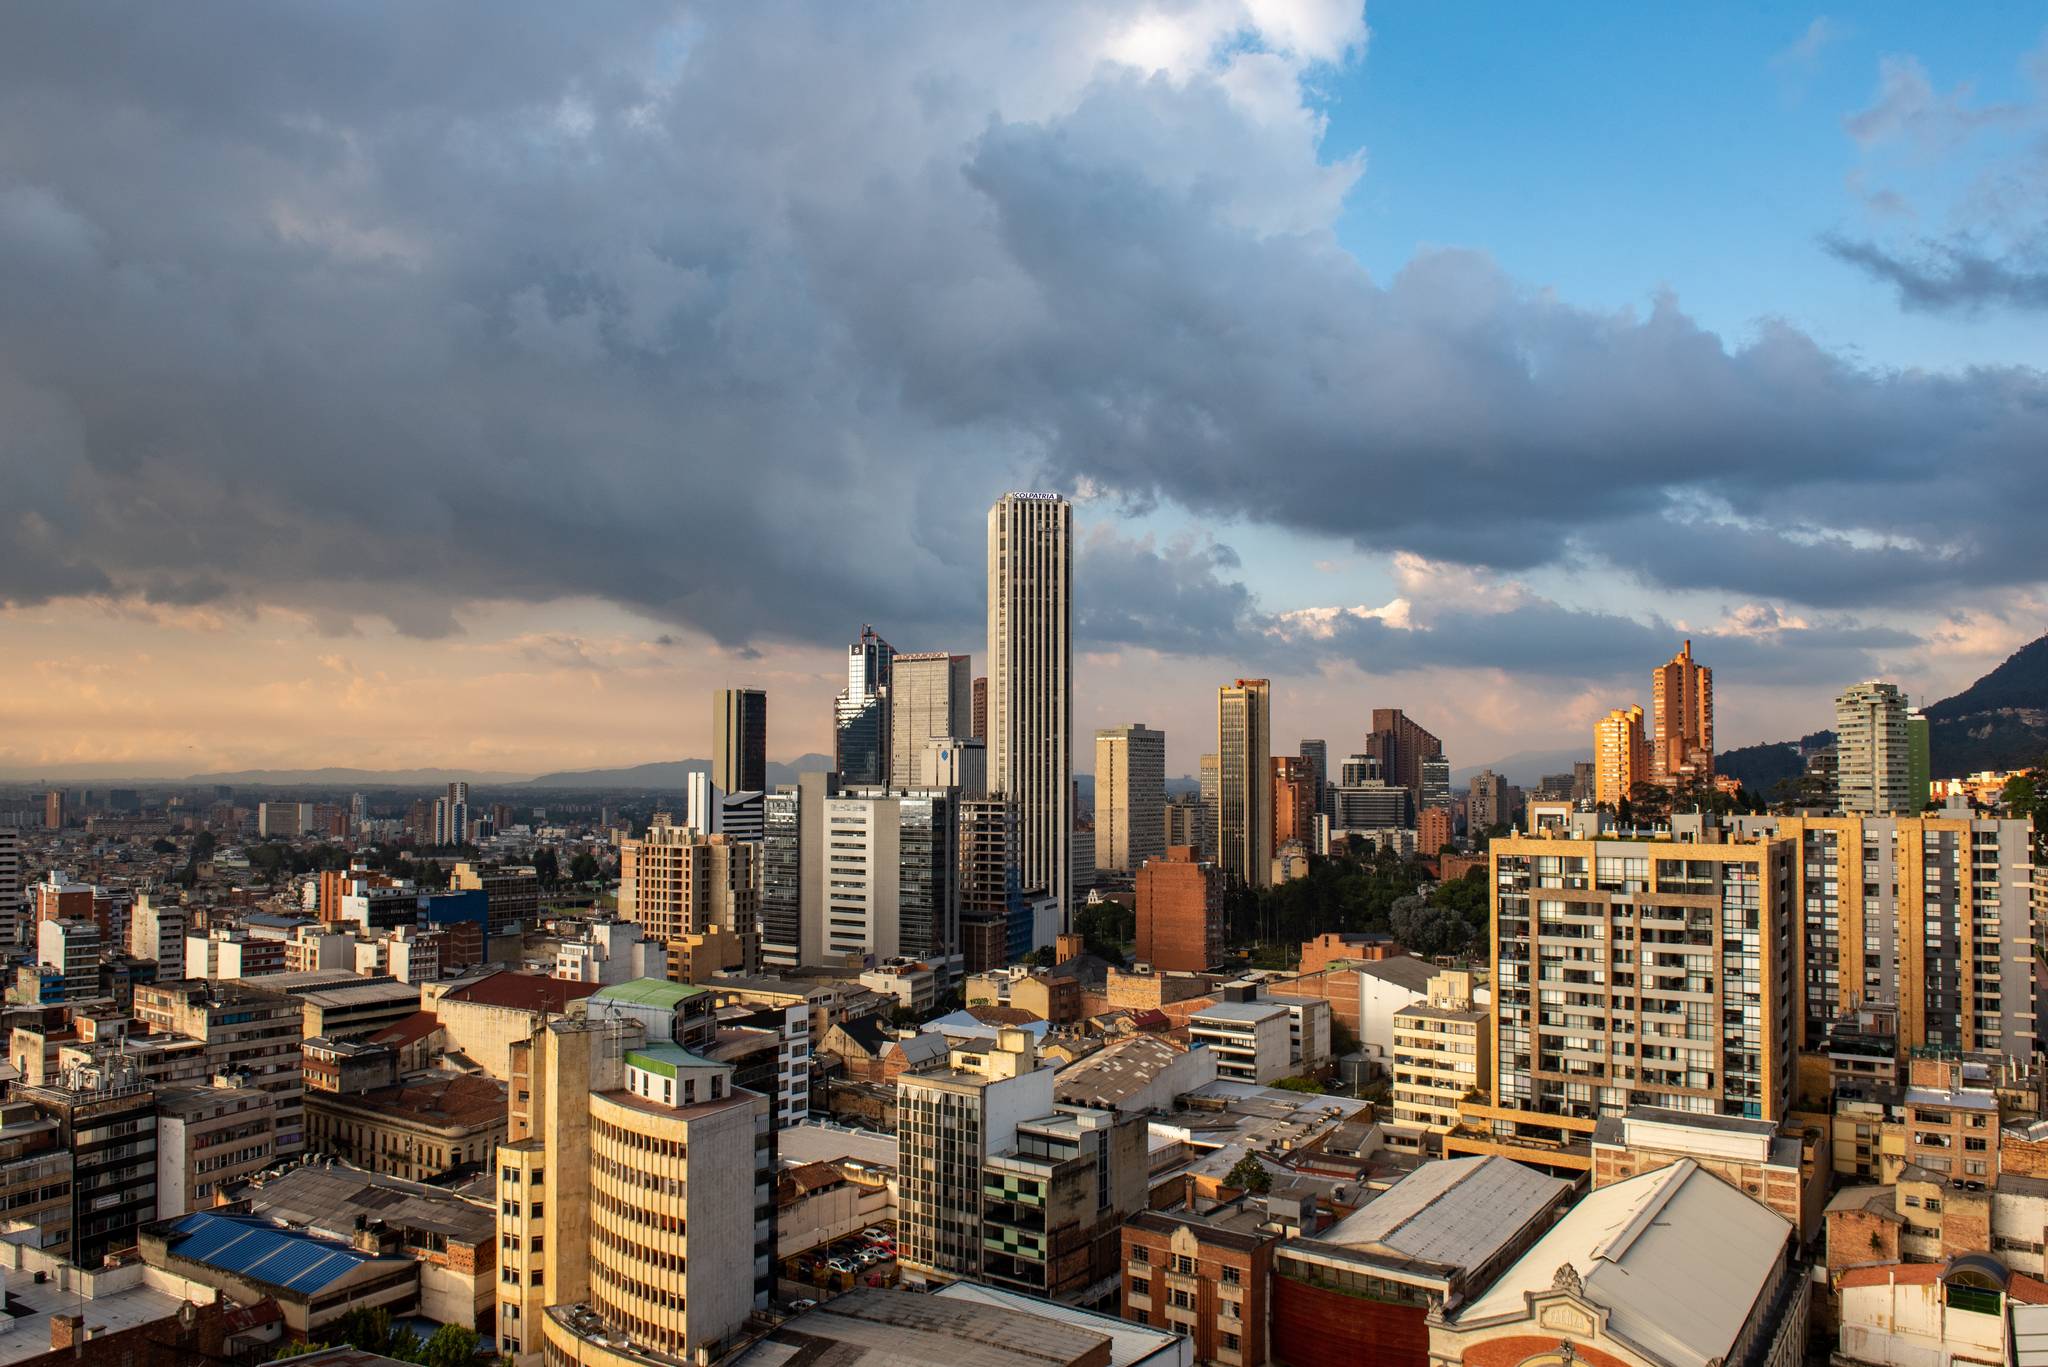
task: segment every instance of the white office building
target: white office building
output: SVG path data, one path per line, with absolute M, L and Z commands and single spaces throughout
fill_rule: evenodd
M 1072 922 L 1070 838 L 1073 830 L 1072 685 L 1072 507 L 1063 496 L 1047 493 L 1009 493 L 993 504 L 987 521 L 987 731 L 990 789 L 1007 797 L 1015 806 L 1018 865 L 1024 887 L 1044 889 L 1060 903 L 1063 926 Z

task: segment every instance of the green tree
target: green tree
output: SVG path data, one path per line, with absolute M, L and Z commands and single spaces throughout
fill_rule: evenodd
M 336 1345 L 306 1341 L 288 1341 L 280 1346 L 272 1355 L 270 1361 L 281 1361 L 325 1350 Z
M 482 1339 L 474 1329 L 454 1324 L 443 1324 L 426 1342 L 417 1357 L 413 1359 L 427 1367 L 470 1367 L 476 1358 Z
M 1264 1194 L 1270 1191 L 1272 1184 L 1271 1175 L 1258 1158 L 1248 1153 L 1235 1164 L 1223 1180 L 1225 1186 L 1257 1194 Z
M 571 862 L 569 875 L 573 882 L 586 883 L 597 879 L 601 871 L 597 860 L 593 854 L 586 850 L 577 852 Z
M 1280 1079 L 1273 1084 L 1276 1088 L 1295 1092 L 1311 1094 L 1323 1094 L 1327 1090 L 1321 1081 L 1309 1076 L 1291 1076 Z
M 534 854 L 533 863 L 540 886 L 551 888 L 560 881 L 560 872 L 558 859 L 555 851 L 551 849 L 541 849 Z

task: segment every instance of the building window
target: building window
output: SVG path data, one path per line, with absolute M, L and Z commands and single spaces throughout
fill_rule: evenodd
M 1188 1275 L 1194 1275 L 1197 1270 L 1196 1260 L 1186 1256 L 1175 1256 L 1173 1270 L 1177 1273 Z
M 1221 1272 L 1221 1279 L 1224 1284 L 1233 1285 L 1240 1284 L 1242 1279 L 1241 1269 L 1232 1265 L 1225 1265 Z

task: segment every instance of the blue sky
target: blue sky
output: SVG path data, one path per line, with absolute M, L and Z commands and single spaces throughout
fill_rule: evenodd
M 2048 362 L 2048 332 L 2026 317 L 1995 316 L 1956 320 L 1901 313 L 1887 292 L 1821 250 L 1822 231 L 1867 224 L 1844 179 L 1856 172 L 1909 191 L 1942 192 L 2010 143 L 2003 136 L 1942 159 L 1864 154 L 1842 128 L 1845 116 L 1872 104 L 1882 57 L 1917 56 L 1940 91 L 1969 82 L 1979 105 L 2030 97 L 2020 60 L 2048 37 L 2048 11 L 2035 4 L 1871 4 L 1839 17 L 1803 7 L 1597 3 L 1534 7 L 1386 0 L 1367 9 L 1373 37 L 1364 60 L 1329 82 L 1327 151 L 1336 157 L 1363 148 L 1369 164 L 1340 224 L 1343 243 L 1383 279 L 1425 244 L 1484 247 L 1517 278 L 1590 306 L 1639 307 L 1654 291 L 1670 288 L 1701 321 L 1734 338 L 1766 314 L 1787 317 L 1822 340 L 1885 367 Z M 1791 51 L 1818 18 L 1830 35 L 1805 59 Z

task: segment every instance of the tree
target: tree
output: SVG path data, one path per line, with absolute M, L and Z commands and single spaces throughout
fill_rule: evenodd
M 1088 951 L 1112 963 L 1121 963 L 1125 956 L 1125 946 L 1135 941 L 1135 911 L 1118 900 L 1106 899 L 1100 902 L 1084 906 L 1077 911 L 1074 922 L 1075 930 L 1082 934 Z
M 324 1351 L 334 1346 L 326 1343 L 317 1343 L 309 1341 L 289 1341 L 281 1345 L 271 1357 L 270 1361 L 281 1361 L 317 1352 Z
M 1272 1184 L 1271 1175 L 1256 1156 L 1248 1153 L 1235 1164 L 1223 1180 L 1225 1186 L 1257 1194 L 1264 1194 L 1270 1191 Z
M 177 850 L 177 846 L 166 838 L 160 837 L 153 841 L 150 848 L 155 854 L 174 854 Z
M 551 849 L 541 849 L 534 854 L 533 863 L 539 884 L 544 887 L 554 887 L 560 880 L 560 872 L 558 859 L 555 851 Z
M 444 1324 L 426 1342 L 416 1360 L 425 1367 L 470 1367 L 477 1355 L 481 1342 L 480 1336 L 474 1329 L 454 1324 Z
M 571 861 L 569 875 L 572 881 L 579 883 L 587 883 L 597 879 L 601 871 L 595 856 L 585 849 L 577 853 Z
M 1323 1094 L 1327 1090 L 1321 1081 L 1306 1075 L 1281 1078 L 1273 1084 L 1276 1088 L 1295 1092 L 1311 1094 Z

